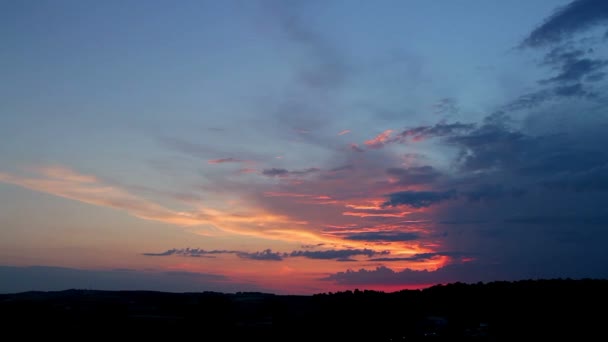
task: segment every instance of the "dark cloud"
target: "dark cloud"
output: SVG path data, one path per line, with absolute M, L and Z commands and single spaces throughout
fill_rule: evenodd
M 535 91 L 520 96 L 506 104 L 503 108 L 508 111 L 515 111 L 525 109 L 530 109 L 540 105 L 546 102 L 556 98 L 556 93 L 550 89 L 543 89 Z
M 388 251 L 376 251 L 368 249 L 322 250 L 318 251 L 308 250 L 298 250 L 288 253 L 274 252 L 270 249 L 256 252 L 250 252 L 231 250 L 207 250 L 195 248 L 187 248 L 183 249 L 171 249 L 161 253 L 144 253 L 141 255 L 150 256 L 176 256 L 199 257 L 217 254 L 233 254 L 240 258 L 263 261 L 281 261 L 285 258 L 290 257 L 303 257 L 311 259 L 321 259 L 325 260 L 338 259 L 346 259 L 355 256 L 364 256 L 371 257 L 377 255 L 385 255 L 389 253 Z M 318 244 L 313 246 L 307 246 L 307 248 L 322 246 L 324 244 Z
M 469 201 L 480 201 L 487 200 L 498 199 L 506 197 L 517 197 L 525 195 L 527 189 L 513 187 L 509 188 L 502 184 L 480 184 L 474 189 L 465 193 L 464 194 Z
M 455 198 L 457 194 L 453 191 L 438 192 L 436 191 L 403 191 L 399 192 L 388 194 L 389 200 L 383 203 L 383 206 L 394 206 L 405 205 L 414 208 L 421 208 L 430 206 L 443 201 Z
M 565 64 L 573 64 L 575 61 L 579 60 L 585 56 L 587 52 L 582 49 L 574 49 L 568 46 L 559 46 L 552 49 L 544 56 L 543 65 L 560 68 Z
M 552 49 L 545 55 L 543 64 L 552 68 L 558 71 L 557 75 L 550 78 L 538 81 L 542 84 L 558 83 L 562 86 L 572 85 L 573 82 L 580 84 L 579 87 L 583 87 L 581 83 L 582 80 L 596 82 L 601 81 L 606 74 L 600 70 L 608 65 L 608 60 L 604 59 L 593 58 L 592 55 L 594 50 L 590 48 L 585 49 L 581 47 L 575 48 L 571 45 L 567 44 Z
M 396 261 L 424 261 L 435 258 L 441 256 L 446 256 L 454 258 L 458 257 L 462 257 L 467 256 L 463 253 L 457 252 L 437 252 L 435 253 L 422 253 L 416 254 L 410 257 L 400 257 L 392 258 L 388 257 L 380 258 L 374 258 L 369 260 L 372 261 L 391 262 Z
M 176 254 L 177 249 L 172 249 L 164 252 L 158 253 L 144 253 L 141 255 L 150 256 L 168 256 Z
M 387 174 L 398 178 L 398 185 L 411 185 L 428 184 L 432 183 L 438 179 L 442 174 L 431 166 L 419 166 L 421 167 L 399 168 L 389 168 L 386 170 Z
M 486 223 L 488 222 L 484 220 L 472 219 L 452 219 L 450 220 L 445 220 L 437 222 L 440 224 L 451 225 L 474 225 Z
M 324 260 L 335 259 L 346 259 L 351 257 L 360 255 L 370 257 L 377 255 L 384 255 L 389 253 L 388 251 L 384 251 L 378 252 L 373 250 L 367 249 L 346 249 L 344 250 L 336 250 L 314 251 L 294 251 L 288 254 L 291 257 L 305 257 L 311 259 L 320 259 Z
M 527 136 L 520 132 L 511 129 L 503 124 L 487 123 L 482 126 L 472 131 L 467 134 L 455 135 L 450 136 L 447 141 L 462 148 L 459 162 L 463 168 L 469 171 L 480 171 L 489 170 L 502 167 L 507 164 L 516 165 L 520 162 L 520 158 L 524 157 L 527 150 L 531 143 L 532 138 Z
M 290 172 L 291 175 L 306 175 L 311 173 L 315 173 L 320 171 L 320 169 L 316 168 L 307 168 L 309 169 L 299 170 L 295 170 Z
M 553 262 L 544 264 L 522 260 L 515 261 L 511 263 L 489 263 L 467 262 L 453 263 L 434 271 L 405 269 L 401 271 L 395 271 L 382 265 L 373 270 L 361 269 L 357 271 L 349 270 L 333 274 L 321 279 L 344 285 L 385 285 L 440 284 L 451 283 L 459 281 L 469 283 L 484 282 L 500 280 L 512 281 L 517 280 L 551 278 L 563 277 L 563 265 L 559 263 L 566 260 L 561 258 L 555 258 Z M 608 276 L 607 268 L 593 264 L 591 269 L 574 269 L 567 275 L 572 278 L 598 277 L 603 278 Z
M 341 166 L 329 170 L 329 171 L 334 172 L 338 172 L 354 170 L 354 168 L 355 168 L 353 164 L 349 164 Z
M 407 241 L 418 240 L 420 237 L 420 235 L 416 233 L 406 232 L 400 232 L 388 231 L 386 232 L 371 232 L 355 233 L 344 236 L 345 239 L 349 240 L 364 241 L 368 241 L 372 242 L 381 241 L 385 242 L 388 241 L 396 242 L 401 241 Z
M 510 218 L 503 220 L 507 223 L 539 225 L 566 225 L 570 226 L 591 225 L 608 225 L 608 216 L 564 216 L 558 213 L 554 216 L 536 216 L 518 217 Z
M 519 47 L 537 48 L 551 45 L 551 49 L 545 53 L 542 64 L 550 67 L 558 73 L 540 80 L 537 82 L 548 87 L 530 92 L 521 96 L 504 107 L 507 110 L 514 110 L 529 109 L 554 100 L 564 100 L 574 97 L 592 99 L 597 98 L 596 92 L 587 82 L 598 82 L 604 79 L 606 74 L 603 70 L 608 64 L 608 59 L 592 57 L 595 50 L 591 45 L 598 43 L 598 39 L 584 39 L 576 41 L 569 38 L 598 24 L 608 24 L 608 3 L 602 0 L 577 0 L 558 9 L 528 36 Z
M 236 254 L 239 258 L 255 260 L 274 261 L 282 261 L 283 259 L 283 254 L 275 252 L 273 252 L 269 249 L 259 252 L 250 253 L 242 252 L 237 252 Z
M 589 165 L 589 169 L 578 170 L 574 170 L 571 172 L 561 173 L 554 176 L 543 181 L 544 186 L 551 189 L 564 190 L 568 190 L 577 192 L 594 191 L 608 191 L 608 164 L 602 165 Z
M 589 75 L 585 77 L 585 81 L 590 82 L 597 82 L 605 79 L 607 74 L 606 72 L 598 72 Z
M 200 257 L 207 256 L 215 254 L 230 254 L 237 253 L 236 251 L 224 250 L 205 250 L 196 248 L 174 249 L 176 248 L 159 253 L 144 253 L 141 255 L 148 256 L 168 256 L 175 255 L 179 256 L 196 257 Z
M 450 136 L 459 133 L 471 130 L 475 128 L 475 124 L 465 124 L 458 122 L 456 122 L 451 124 L 441 123 L 431 126 L 420 126 L 406 129 L 397 135 L 396 139 L 401 142 L 405 142 L 409 139 L 415 140 L 438 137 Z
M 543 84 L 561 82 L 578 82 L 588 75 L 599 75 L 600 70 L 608 64 L 608 60 L 584 58 L 569 58 L 563 61 L 558 75 L 548 79 L 539 81 Z
M 553 95 L 560 97 L 594 97 L 595 95 L 584 88 L 584 86 L 580 83 L 570 85 L 562 86 L 558 86 L 553 89 Z
M 307 175 L 313 173 L 319 172 L 321 170 L 317 168 L 310 168 L 302 170 L 296 170 L 290 171 L 286 169 L 278 168 L 272 168 L 270 169 L 264 169 L 262 172 L 263 175 L 271 177 L 284 177 L 293 175 L 294 176 L 300 176 Z
M 574 34 L 585 30 L 599 24 L 605 24 L 608 20 L 608 3 L 604 0 L 575 0 L 567 5 L 559 8 L 538 27 L 532 31 L 528 37 L 521 44 L 522 47 L 538 47 L 557 43 L 572 36 Z
M 289 171 L 286 169 L 274 168 L 270 168 L 272 169 L 264 169 L 262 172 L 263 175 L 271 177 L 279 176 L 285 176 L 289 174 Z
M 365 150 L 358 146 L 360 145 L 354 143 L 349 145 L 351 150 L 355 152 L 359 152 L 360 153 L 365 152 Z
M 435 284 L 448 283 L 457 281 L 473 283 L 480 281 L 494 281 L 498 279 L 507 280 L 507 279 L 514 280 L 514 270 L 506 268 L 502 265 L 465 264 L 454 264 L 448 265 L 435 271 L 424 270 L 420 271 L 405 269 L 401 271 L 395 271 L 384 266 L 380 266 L 373 270 L 361 269 L 357 271 L 349 270 L 332 274 L 322 280 L 332 281 L 344 285 L 372 285 L 381 284 L 385 285 L 390 284 L 394 285 L 429 284 Z M 526 274 L 518 276 L 527 279 Z

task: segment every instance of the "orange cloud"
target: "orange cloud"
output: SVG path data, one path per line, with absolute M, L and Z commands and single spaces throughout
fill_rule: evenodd
M 37 169 L 42 177 L 36 178 L 30 178 L 3 173 L 0 173 L 0 182 L 9 183 L 33 190 L 46 193 L 90 204 L 124 210 L 136 217 L 149 220 L 159 221 L 182 226 L 188 226 L 200 224 L 200 219 L 189 213 L 180 212 L 171 210 L 157 204 L 137 197 L 119 188 L 103 184 L 94 176 L 79 174 L 67 168 L 54 166 Z
M 379 134 L 374 138 L 370 140 L 366 140 L 364 143 L 368 148 L 377 149 L 382 147 L 388 142 L 390 137 L 393 132 L 393 130 L 389 129 Z
M 314 243 L 341 243 L 340 239 L 333 237 L 327 237 L 315 232 L 308 227 L 309 221 L 298 219 L 293 219 L 285 215 L 275 214 L 263 209 L 244 206 L 239 210 L 204 207 L 200 206 L 188 211 L 177 211 L 131 193 L 121 187 L 106 184 L 94 176 L 80 174 L 68 168 L 55 166 L 31 169 L 32 175 L 28 176 L 5 173 L 0 173 L 0 182 L 17 185 L 28 189 L 78 201 L 89 204 L 121 210 L 141 219 L 162 222 L 181 227 L 210 225 L 219 229 L 224 232 L 275 240 L 284 241 Z M 309 195 L 305 197 L 313 199 L 325 200 L 325 196 Z M 356 243 L 351 247 L 358 247 Z

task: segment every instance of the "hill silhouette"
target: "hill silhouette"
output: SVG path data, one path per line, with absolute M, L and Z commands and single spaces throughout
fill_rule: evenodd
M 55 292 L 28 292 L 0 295 L 0 317 L 5 333 L 18 333 L 21 338 L 37 335 L 67 339 L 112 338 L 134 336 L 139 339 L 180 338 L 192 338 L 205 341 L 236 341 L 245 340 L 268 341 L 474 341 L 541 340 L 570 338 L 581 340 L 605 334 L 603 326 L 607 316 L 604 310 L 608 301 L 608 280 L 583 279 L 579 280 L 558 279 L 468 284 L 458 283 L 435 286 L 421 290 L 406 290 L 389 293 L 366 290 L 359 290 L 317 294 L 310 296 L 278 295 L 253 292 L 242 292 L 231 294 L 213 292 L 191 293 L 174 293 L 143 291 L 117 291 L 71 290 Z

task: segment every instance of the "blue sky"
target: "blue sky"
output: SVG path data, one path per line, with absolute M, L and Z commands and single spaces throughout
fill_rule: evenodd
M 608 222 L 605 138 L 608 7 L 601 0 L 551 1 L 466 1 L 178 1 L 33 1 L 0 3 L 0 70 L 4 81 L 0 85 L 0 260 L 5 274 L 55 268 L 63 275 L 65 268 L 108 275 L 116 269 L 127 269 L 148 280 L 175 271 L 206 275 L 192 278 L 192 289 L 259 289 L 287 293 L 311 293 L 354 286 L 384 289 L 428 285 L 436 282 L 517 279 L 535 277 L 606 277 L 605 227 Z

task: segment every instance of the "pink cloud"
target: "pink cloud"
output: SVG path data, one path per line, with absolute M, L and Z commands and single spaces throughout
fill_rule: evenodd
M 337 134 L 340 136 L 347 134 L 351 132 L 351 130 L 345 129 L 347 130 L 343 130 Z
M 389 141 L 390 137 L 393 132 L 393 130 L 389 129 L 379 134 L 374 138 L 370 140 L 367 140 L 363 143 L 369 148 L 374 149 L 378 149 L 382 147 Z

